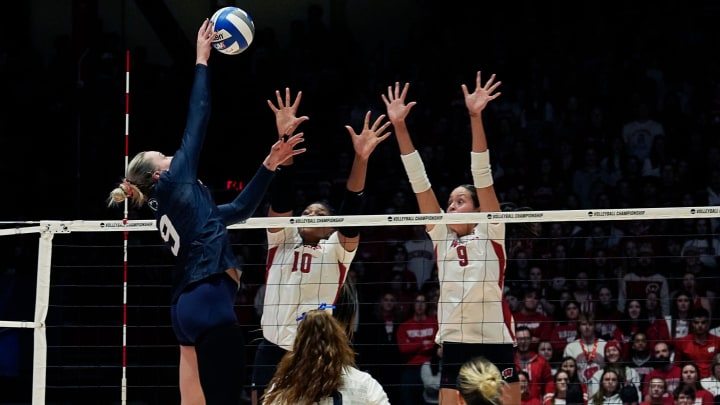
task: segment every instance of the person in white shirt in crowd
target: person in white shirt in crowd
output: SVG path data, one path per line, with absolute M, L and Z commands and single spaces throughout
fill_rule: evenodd
M 707 390 L 712 393 L 713 396 L 717 396 L 720 395 L 720 352 L 713 357 L 711 369 L 711 375 L 700 380 L 701 385 Z
M 426 405 L 435 404 L 439 404 L 439 394 L 441 370 L 442 346 L 436 344 L 433 354 L 430 360 L 424 363 L 421 368 L 421 377 L 423 384 L 423 398 Z
M 578 339 L 573 342 L 567 344 L 562 357 L 572 357 L 576 360 L 578 368 L 578 375 L 581 382 L 587 383 L 597 371 L 602 369 L 605 365 L 605 359 L 604 357 L 606 341 L 597 337 L 595 329 L 594 318 L 593 314 L 583 313 L 578 317 Z
M 620 395 L 620 387 L 619 377 L 616 371 L 609 369 L 602 372 L 600 389 L 595 394 L 590 397 L 589 405 L 623 405 L 624 403 Z
M 423 226 L 412 226 L 413 233 L 411 238 L 404 242 L 404 246 L 407 252 L 407 268 L 415 274 L 417 282 L 417 289 L 420 290 L 425 282 L 431 278 L 435 265 L 435 259 L 433 246 Z

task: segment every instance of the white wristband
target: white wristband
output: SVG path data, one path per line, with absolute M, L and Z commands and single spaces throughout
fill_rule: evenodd
M 471 171 L 475 188 L 485 188 L 493 185 L 493 180 L 488 149 L 484 152 L 471 152 Z
M 406 155 L 401 155 L 401 159 L 406 172 L 408 176 L 409 181 L 414 193 L 420 193 L 426 191 L 432 187 L 427 176 L 423 162 L 417 150 L 416 150 L 411 153 Z

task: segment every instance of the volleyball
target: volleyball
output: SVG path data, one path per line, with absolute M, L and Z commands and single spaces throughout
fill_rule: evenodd
M 217 33 L 212 42 L 212 46 L 221 53 L 231 55 L 235 55 L 244 51 L 249 47 L 253 40 L 255 31 L 254 23 L 250 15 L 246 12 L 238 7 L 229 6 L 221 8 L 214 13 L 210 20 L 214 23 L 214 29 Z

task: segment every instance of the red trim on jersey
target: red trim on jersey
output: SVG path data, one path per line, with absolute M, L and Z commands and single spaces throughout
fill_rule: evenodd
M 341 262 L 338 261 L 339 274 L 338 285 L 336 295 L 333 301 L 333 304 L 337 303 L 346 275 L 347 271 L 347 267 Z
M 495 253 L 498 258 L 499 274 L 498 284 L 500 291 L 504 291 L 504 280 L 506 264 L 506 259 L 505 252 L 502 245 L 494 241 L 490 241 Z M 503 316 L 506 327 L 510 334 L 511 338 L 515 341 L 515 333 L 513 325 L 513 318 L 512 313 L 506 300 L 502 299 Z
M 276 246 L 271 248 L 268 250 L 268 258 L 266 262 L 266 266 L 265 281 L 267 285 L 267 283 L 269 276 L 269 271 L 272 266 L 273 260 L 280 246 Z

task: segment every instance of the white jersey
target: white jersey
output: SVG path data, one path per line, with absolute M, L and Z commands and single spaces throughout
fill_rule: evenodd
M 323 303 L 333 305 L 336 301 L 347 276 L 347 272 L 357 250 L 350 252 L 345 250 L 339 241 L 337 231 L 326 240 L 321 240 L 316 246 L 304 245 L 297 228 L 286 228 L 281 231 L 272 233 L 267 232 L 268 242 L 268 256 L 266 272 L 266 287 L 261 322 L 264 338 L 290 352 L 296 335 L 298 319 L 305 312 L 317 308 Z
M 359 370 L 353 367 L 346 367 L 343 371 L 341 388 L 338 390 L 342 397 L 342 405 L 390 405 L 389 400 L 381 384 L 368 373 Z M 328 397 L 315 404 L 322 405 L 333 405 L 333 399 Z M 273 403 L 272 405 L 287 405 L 283 403 Z
M 446 341 L 464 343 L 514 343 L 514 323 L 512 315 L 502 296 L 506 264 L 505 241 L 505 224 L 477 224 L 471 234 L 460 237 L 445 225 L 437 224 L 429 233 L 432 240 L 437 260 L 440 291 L 438 306 L 439 330 L 435 341 L 440 344 Z

